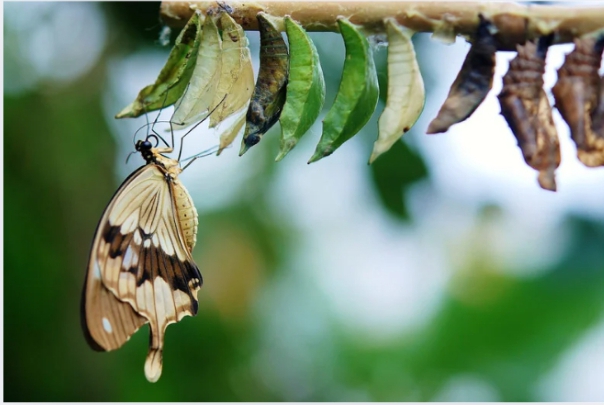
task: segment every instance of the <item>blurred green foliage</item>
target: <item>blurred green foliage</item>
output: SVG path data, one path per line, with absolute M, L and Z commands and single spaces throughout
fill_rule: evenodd
M 375 161 L 371 166 L 371 172 L 373 180 L 379 196 L 385 208 L 396 217 L 403 219 L 409 219 L 409 213 L 406 205 L 406 201 L 403 197 L 409 186 L 427 177 L 428 170 L 421 156 L 415 152 L 404 142 L 397 142 L 389 151 Z
M 328 401 L 351 400 L 401 401 L 435 399 L 450 379 L 458 375 L 474 375 L 491 385 L 501 401 L 528 401 L 537 399 L 534 385 L 557 364 L 559 357 L 604 316 L 604 223 L 570 215 L 565 224 L 570 242 L 560 262 L 531 278 L 511 277 L 497 260 L 477 250 L 475 261 L 451 274 L 439 311 L 422 326 L 380 344 L 353 333 L 326 305 L 310 273 L 294 276 L 290 258 L 303 238 L 302 231 L 274 210 L 267 196 L 281 165 L 272 162 L 278 148 L 278 133 L 267 134 L 264 158 L 255 160 L 254 175 L 244 186 L 241 198 L 200 216 L 199 242 L 194 254 L 206 280 L 200 296 L 200 314 L 168 328 L 163 377 L 155 384 L 147 383 L 142 372 L 148 339 L 146 326 L 116 353 L 96 353 L 87 346 L 80 329 L 80 297 L 91 240 L 99 217 L 118 185 L 114 179 L 116 144 L 106 120 L 112 115 L 104 111 L 109 58 L 144 49 L 158 49 L 158 3 L 103 3 L 101 9 L 111 30 L 103 54 L 92 69 L 71 83 L 40 82 L 32 89 L 4 95 L 4 401 Z M 375 210 L 403 219 L 413 218 L 406 201 L 411 185 L 428 180 L 429 170 L 420 153 L 401 142 L 366 170 L 376 196 Z M 310 351 L 286 350 L 297 341 L 290 331 L 298 324 L 313 324 L 312 306 L 318 307 L 329 325 L 313 334 Z M 317 43 L 328 88 L 326 108 L 330 106 L 338 86 L 342 56 Z M 268 297 L 290 276 L 295 288 L 288 290 L 295 306 L 274 307 Z M 368 147 L 374 138 L 371 128 L 360 135 Z M 294 299 L 294 292 L 308 290 L 308 301 Z M 299 176 L 305 176 L 305 166 L 299 168 Z M 17 79 L 5 74 L 5 82 Z M 421 136 L 419 131 L 405 136 Z

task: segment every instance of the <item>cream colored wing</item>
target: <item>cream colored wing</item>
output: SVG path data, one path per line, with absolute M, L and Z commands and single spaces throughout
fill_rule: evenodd
M 130 304 L 121 301 L 102 284 L 99 267 L 89 267 L 82 298 L 82 325 L 86 339 L 93 349 L 99 351 L 111 351 L 119 348 L 143 325 L 147 323 L 147 319 L 137 314 Z
M 99 225 L 91 253 L 87 291 L 99 275 L 103 287 L 121 303 L 127 303 L 136 315 L 145 320 L 132 322 L 127 325 L 139 325 L 124 329 L 131 334 L 147 320 L 150 325 L 150 347 L 145 366 L 145 373 L 148 380 L 154 382 L 161 376 L 162 352 L 166 327 L 170 324 L 177 322 L 187 315 L 195 315 L 197 311 L 197 293 L 202 283 L 201 275 L 193 260 L 182 231 L 174 196 L 173 179 L 165 174 L 164 170 L 154 164 L 148 164 L 133 174 L 121 187 L 107 209 Z M 85 303 L 87 326 L 94 340 L 103 348 L 102 339 L 108 330 L 116 329 L 113 323 L 124 324 L 125 316 L 104 315 L 97 307 L 101 302 L 92 302 L 92 295 L 87 294 Z M 87 317 L 100 311 L 102 315 Z M 97 323 L 101 316 L 101 326 Z M 123 344 L 127 339 L 117 342 Z
M 102 238 L 99 231 L 107 221 L 107 215 L 111 208 L 115 198 L 122 194 L 124 190 L 148 166 L 144 166 L 136 171 L 123 183 L 106 209 L 97 228 L 91 251 L 85 283 L 83 291 L 81 305 L 82 325 L 86 339 L 93 349 L 99 351 L 111 351 L 119 348 L 143 325 L 147 323 L 147 319 L 137 314 L 131 305 L 118 299 L 115 295 L 106 288 L 102 281 L 98 257 L 99 244 Z

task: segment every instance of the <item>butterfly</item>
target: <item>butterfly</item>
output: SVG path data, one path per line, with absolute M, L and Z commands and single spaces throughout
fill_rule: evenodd
M 150 140 L 156 135 L 148 135 L 146 139 L 137 141 L 135 147 L 147 163 L 135 171 L 120 186 L 105 210 L 97 227 L 91 249 L 81 304 L 82 324 L 86 339 L 92 348 L 98 351 L 110 351 L 120 348 L 143 324 L 150 323 L 150 342 L 144 368 L 146 378 L 151 382 L 156 382 L 161 375 L 165 331 L 168 325 L 179 321 L 186 316 L 194 316 L 198 309 L 197 293 L 202 285 L 202 276 L 192 257 L 192 251 L 195 244 L 198 222 L 196 209 L 188 192 L 178 178 L 183 169 L 178 161 L 163 155 L 172 152 L 172 147 L 154 147 Z

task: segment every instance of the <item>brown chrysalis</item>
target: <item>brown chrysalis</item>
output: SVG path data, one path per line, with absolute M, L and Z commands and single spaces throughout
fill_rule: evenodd
M 436 118 L 432 120 L 427 130 L 428 134 L 447 132 L 450 126 L 465 120 L 472 114 L 483 101 L 492 87 L 495 65 L 496 43 L 492 32 L 494 28 L 491 22 L 479 14 L 480 21 L 471 47 L 467 55 L 460 71 L 451 87 L 448 95 Z
M 571 136 L 577 147 L 577 154 L 580 161 L 586 166 L 593 167 L 604 165 L 604 134 L 602 130 L 602 108 L 598 109 L 598 104 L 602 104 L 600 79 L 598 72 L 604 47 L 604 37 L 575 39 L 575 49 L 566 56 L 564 63 L 558 71 L 558 81 L 552 89 L 557 109 L 570 128 Z
M 599 82 L 599 87 L 598 102 L 596 107 L 593 112 L 592 117 L 592 129 L 597 136 L 604 139 L 604 76 L 601 76 Z
M 257 80 L 247 113 L 247 122 L 241 149 L 240 156 L 244 154 L 248 149 L 258 143 L 262 137 L 278 120 L 285 101 L 287 78 L 288 80 L 289 57 L 287 47 L 281 34 L 270 20 L 262 13 L 258 13 L 257 18 L 259 26 L 261 44 L 260 49 L 260 66 Z
M 552 191 L 556 191 L 555 170 L 560 164 L 560 151 L 557 133 L 552 116 L 552 110 L 543 87 L 543 75 L 545 68 L 545 59 L 548 48 L 554 38 L 550 35 L 538 40 L 537 44 L 528 41 L 524 46 L 517 45 L 517 55 L 510 63 L 509 69 L 503 78 L 503 88 L 498 97 L 500 102 L 501 112 L 515 136 L 527 164 L 539 172 L 538 180 L 541 187 Z

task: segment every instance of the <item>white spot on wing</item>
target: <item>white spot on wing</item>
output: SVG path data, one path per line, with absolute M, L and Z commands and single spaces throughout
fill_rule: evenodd
M 151 240 L 150 239 L 146 239 L 143 243 L 143 245 L 145 248 L 149 248 L 151 244 Z
M 140 245 L 142 241 L 142 240 L 139 229 L 134 232 L 133 238 L 134 242 L 138 245 Z
M 138 264 L 138 257 L 137 253 L 133 251 L 132 254 L 132 260 L 131 265 L 132 267 L 136 267 Z
M 122 267 L 126 270 L 130 268 L 132 263 L 133 253 L 131 247 L 128 247 L 125 252 L 123 258 Z
M 111 324 L 107 318 L 103 317 L 102 319 L 103 327 L 107 333 L 112 333 L 112 328 Z

